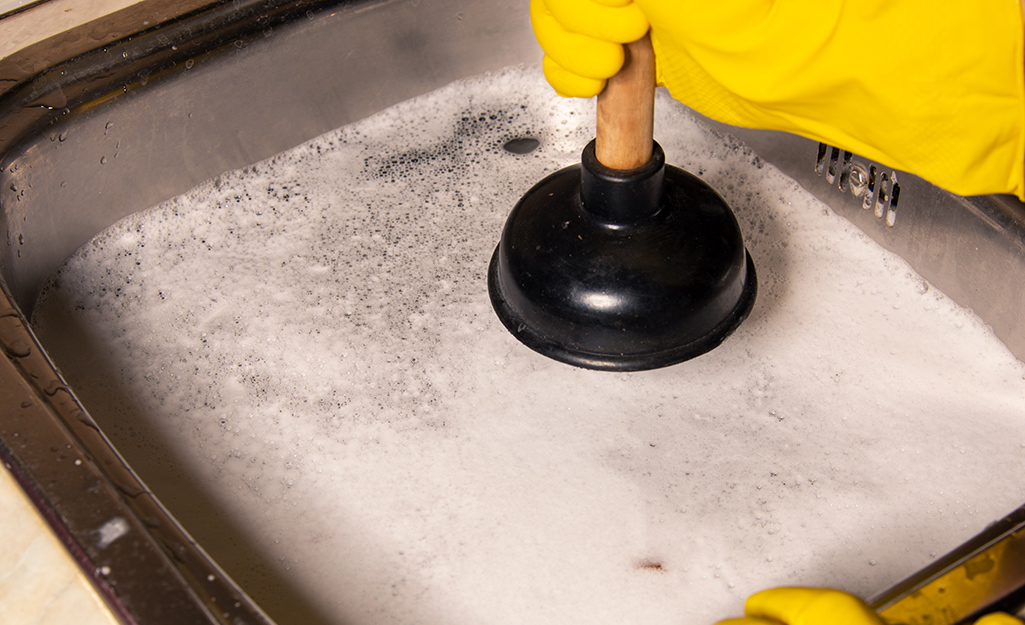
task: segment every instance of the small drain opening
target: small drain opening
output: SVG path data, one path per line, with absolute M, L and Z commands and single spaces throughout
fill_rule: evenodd
M 503 145 L 503 148 L 507 151 L 514 154 L 526 154 L 533 151 L 539 147 L 539 140 L 531 137 L 514 138 Z

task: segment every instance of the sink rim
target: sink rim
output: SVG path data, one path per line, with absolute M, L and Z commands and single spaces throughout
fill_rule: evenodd
M 209 596 L 232 597 L 215 602 L 218 607 L 238 600 L 242 622 L 269 622 L 268 618 L 190 537 L 140 482 L 64 383 L 26 321 L 34 295 L 33 281 L 21 282 L 13 255 L 18 252 L 17 221 L 24 211 L 5 183 L 0 190 L 0 219 L 9 235 L 0 255 L 0 341 L 6 349 L 0 364 L 0 390 L 13 407 L 28 402 L 22 413 L 0 423 L 0 456 L 122 620 L 161 623 L 158 616 L 142 616 L 147 604 L 166 606 L 165 600 L 192 606 L 208 623 L 225 622 L 208 600 Z M 401 0 L 340 1 L 336 0 L 242 0 L 217 2 L 187 16 L 129 36 L 49 68 L 0 96 L 0 176 L 8 183 L 26 153 L 46 144 L 48 132 L 83 120 L 119 98 L 128 103 L 189 70 L 228 66 L 238 55 L 236 41 L 248 41 L 257 47 L 269 27 L 277 38 L 288 38 L 293 31 L 353 17 L 372 9 L 404 6 Z M 1025 256 L 1025 206 L 1003 195 L 960 199 L 906 173 L 894 172 L 904 190 L 896 227 L 884 223 L 862 208 L 861 200 L 813 171 L 816 143 L 790 135 L 731 128 L 709 121 L 712 125 L 737 136 L 879 242 L 903 256 L 917 259 L 923 275 L 996 326 L 1004 327 L 1002 337 L 1019 357 L 1025 356 L 1025 329 L 1005 319 L 1007 309 L 1022 309 L 992 294 L 981 296 L 972 289 L 1015 255 Z M 129 519 L 140 550 L 150 553 L 144 561 L 134 556 L 115 566 L 97 557 L 92 533 L 98 522 L 118 517 Z M 86 478 L 105 498 L 100 517 L 87 516 L 81 508 L 81 483 L 59 477 L 72 461 L 81 459 Z M 302 141 L 264 152 L 264 146 L 241 148 L 239 159 L 227 165 L 205 163 L 199 178 L 250 163 Z M 930 229 L 964 231 L 965 239 L 934 254 L 922 241 L 934 236 Z M 534 43 L 520 39 L 494 56 L 519 61 L 534 58 Z M 391 99 L 374 100 L 343 114 L 356 117 L 404 98 L 397 92 Z M 972 248 L 991 243 L 999 249 L 994 257 L 971 265 Z M 101 571 L 105 566 L 139 576 L 131 589 L 128 578 L 115 585 Z M 38 105 L 53 93 L 62 92 L 67 102 L 51 109 Z M 943 281 L 951 266 L 970 267 L 954 279 Z M 55 173 L 49 170 L 27 180 L 55 181 Z M 1025 273 L 1006 272 L 1011 283 L 1020 285 Z M 61 461 L 48 449 L 52 447 L 70 450 Z M 136 589 L 149 587 L 167 595 L 136 594 Z M 429 80 L 444 83 L 447 74 L 438 73 Z M 318 130 L 303 128 L 300 132 L 316 137 Z M 412 93 L 427 83 L 414 83 Z M 13 118 L 27 109 L 32 115 Z M 397 20 L 397 29 L 410 26 Z

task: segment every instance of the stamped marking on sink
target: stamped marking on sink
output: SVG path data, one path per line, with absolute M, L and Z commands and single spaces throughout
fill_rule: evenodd
M 863 160 L 852 153 L 823 143 L 819 143 L 815 169 L 817 175 L 824 176 L 829 184 L 835 184 L 841 191 L 851 193 L 854 197 L 862 199 L 862 207 L 867 210 L 874 209 L 875 216 L 879 219 L 884 219 L 888 227 L 895 226 L 900 194 L 900 188 L 896 171 Z

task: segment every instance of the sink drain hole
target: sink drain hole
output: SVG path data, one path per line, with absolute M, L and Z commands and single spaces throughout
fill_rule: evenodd
M 521 138 L 517 138 L 507 141 L 503 146 L 504 149 L 509 152 L 515 154 L 526 154 L 533 151 L 539 146 L 539 142 L 537 139 L 529 137 L 523 137 Z

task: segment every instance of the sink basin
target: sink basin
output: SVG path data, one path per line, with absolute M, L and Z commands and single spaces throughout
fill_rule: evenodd
M 216 510 L 196 478 L 187 475 L 139 477 L 78 399 L 84 390 L 68 386 L 27 323 L 41 289 L 67 258 L 104 228 L 221 175 L 244 167 L 458 79 L 519 64 L 536 64 L 540 55 L 524 7 L 511 3 L 401 0 L 340 2 L 241 0 L 209 6 L 50 66 L 31 77 L 0 84 L 0 280 L 0 339 L 5 355 L 0 361 L 0 455 L 117 614 L 129 622 L 265 623 L 271 619 L 233 578 L 252 570 L 267 570 L 247 536 Z M 1012 197 L 957 197 L 912 176 L 837 149 L 783 133 L 732 128 L 703 119 L 715 131 L 733 135 L 888 250 L 900 255 L 929 283 L 981 317 L 1017 358 L 1025 358 L 1025 207 Z M 300 589 L 268 572 L 259 601 L 280 621 L 325 623 Z M 60 346 L 88 353 L 94 345 Z M 174 492 L 156 486 L 176 482 Z

